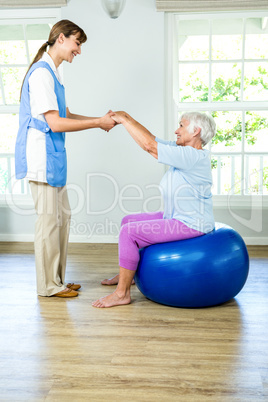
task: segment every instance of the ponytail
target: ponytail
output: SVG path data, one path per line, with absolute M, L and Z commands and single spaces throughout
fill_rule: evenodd
M 40 60 L 45 52 L 47 48 L 48 44 L 48 41 L 41 46 L 33 60 L 28 69 L 24 77 L 21 88 L 20 94 L 20 98 L 21 98 L 22 90 L 23 86 L 26 76 L 28 73 L 33 64 Z

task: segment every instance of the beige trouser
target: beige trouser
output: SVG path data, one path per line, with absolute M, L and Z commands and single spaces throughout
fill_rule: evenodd
M 66 186 L 62 187 L 52 187 L 46 183 L 30 181 L 31 190 L 37 214 L 37 218 L 35 228 L 35 258 L 36 266 L 37 294 L 41 296 L 51 296 L 56 293 L 65 289 L 64 280 L 65 276 L 67 253 L 68 242 L 71 212 L 68 198 Z

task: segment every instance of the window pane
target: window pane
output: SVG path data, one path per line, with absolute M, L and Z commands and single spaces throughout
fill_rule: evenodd
M 268 46 L 268 25 L 264 28 L 262 25 L 262 18 L 252 18 L 247 20 L 246 25 L 245 48 L 245 59 L 257 59 L 268 58 L 267 52 Z
M 217 60 L 221 60 L 242 59 L 242 41 L 243 23 L 242 19 L 229 19 L 228 21 L 224 20 L 212 20 L 212 59 Z M 226 28 L 228 23 L 228 29 Z
M 240 100 L 240 96 L 241 92 L 240 88 L 241 84 L 241 64 L 239 63 L 231 64 L 233 63 L 213 63 L 212 66 L 212 89 L 211 87 L 212 99 L 214 101 L 236 101 Z
M 2 78 L 4 86 L 6 102 L 6 104 L 17 104 L 19 103 L 20 93 L 22 82 L 27 70 L 27 67 L 15 67 L 13 68 L 3 68 L 2 71 Z
M 0 153 L 14 153 L 15 147 L 15 142 L 19 124 L 19 116 L 16 114 L 0 114 L 0 130 L 1 136 L 0 149 Z
M 263 194 L 264 189 L 263 170 L 264 166 L 263 165 L 263 157 L 261 156 L 249 156 L 247 155 L 245 159 L 245 176 L 247 180 L 246 181 L 246 194 Z M 267 166 L 264 167 L 267 168 Z
M 253 101 L 268 101 L 268 62 L 245 62 L 245 67 L 244 90 L 244 100 Z
M 241 59 L 242 55 L 242 35 L 214 35 L 212 39 L 212 59 L 215 60 L 224 60 Z
M 178 36 L 179 53 L 179 60 L 208 60 L 209 56 L 209 26 L 208 21 L 201 20 L 203 21 L 179 21 L 179 31 L 184 33 Z
M 217 127 L 217 132 L 215 136 L 212 140 L 211 147 L 211 152 L 241 152 L 242 130 L 242 112 L 217 111 L 212 113 L 216 123 Z
M 7 25 L 5 26 L 1 26 L 0 33 L 0 64 L 27 64 L 27 58 L 25 44 L 23 29 L 22 25 Z
M 264 35 L 254 34 L 256 35 L 246 35 L 246 39 L 245 56 L 246 59 L 262 59 L 267 58 L 268 38 L 268 34 Z
M 49 24 L 30 24 L 32 25 L 27 25 L 26 30 L 26 36 L 27 36 L 30 59 L 32 61 L 40 47 L 48 40 L 49 35 L 50 31 L 50 27 Z
M 208 60 L 209 56 L 209 37 L 207 36 L 201 36 L 203 37 L 193 35 L 188 37 L 184 36 L 180 36 L 179 39 L 179 44 L 180 48 L 179 53 L 179 60 L 193 60 L 191 61 L 200 60 Z
M 209 74 L 209 69 L 207 64 L 188 64 L 186 65 L 180 65 L 179 70 L 179 77 L 180 97 L 180 101 L 183 102 L 204 101 L 208 101 L 208 96 Z
M 5 194 L 6 190 L 6 188 L 8 181 L 8 172 L 7 159 L 5 158 L 0 158 L 0 194 Z
M 245 126 L 245 133 L 246 137 L 245 146 L 245 151 L 250 152 L 250 151 L 255 152 L 268 152 L 268 134 L 267 136 L 268 130 L 268 111 L 246 111 Z
M 212 59 L 216 60 L 241 59 L 242 53 L 242 35 L 223 35 L 225 36 L 214 35 L 212 39 Z
M 268 195 L 268 157 L 263 157 L 263 193 L 264 195 Z
M 213 188 L 212 190 L 213 194 L 220 194 L 224 195 L 231 194 L 241 194 L 241 156 L 225 156 L 213 155 L 212 158 L 212 168 Z

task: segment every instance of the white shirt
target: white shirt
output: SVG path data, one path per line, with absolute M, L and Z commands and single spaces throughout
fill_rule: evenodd
M 32 117 L 45 121 L 44 113 L 50 110 L 59 110 L 57 99 L 54 89 L 54 80 L 50 72 L 45 68 L 40 67 L 32 73 L 29 79 L 29 89 L 31 113 Z M 34 128 L 29 128 L 27 136 L 26 155 L 28 168 L 26 178 L 36 181 L 47 182 L 46 177 L 46 134 Z M 40 60 L 47 62 L 52 69 L 60 83 L 62 82 L 59 72 L 49 54 L 45 52 Z

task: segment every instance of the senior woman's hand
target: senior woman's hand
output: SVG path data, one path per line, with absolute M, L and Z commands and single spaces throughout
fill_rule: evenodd
M 122 111 L 116 111 L 118 112 L 113 112 L 113 114 L 111 114 L 111 117 L 117 124 L 121 124 L 127 120 L 130 119 L 130 114 L 129 116 L 126 112 Z

